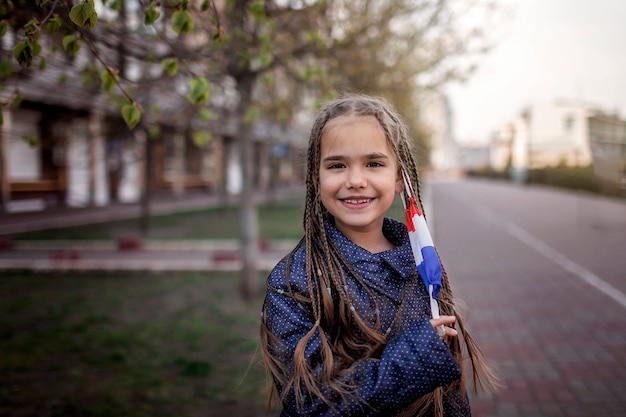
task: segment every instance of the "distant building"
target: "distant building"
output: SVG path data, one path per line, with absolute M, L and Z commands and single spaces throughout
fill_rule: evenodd
M 599 111 L 595 111 L 588 117 L 589 137 L 589 142 L 593 158 L 594 170 L 596 175 L 605 179 L 620 183 L 626 190 L 626 120 L 621 118 L 616 114 L 609 114 Z
M 457 158 L 457 167 L 464 171 L 469 172 L 474 171 L 476 172 L 488 170 L 490 161 L 490 146 L 487 144 L 481 144 L 475 143 L 473 144 L 465 144 L 458 147 Z
M 515 134 L 513 142 L 512 162 L 515 167 L 540 168 L 551 166 L 587 166 L 591 164 L 592 160 L 588 137 L 588 118 L 590 111 L 589 107 L 578 103 L 560 102 L 540 103 L 528 106 L 514 123 Z
M 622 180 L 626 166 L 626 121 L 615 114 L 608 114 L 593 106 L 572 101 L 556 101 L 551 103 L 536 103 L 525 108 L 518 118 L 504 125 L 493 134 L 490 146 L 490 168 L 497 171 L 508 169 L 513 173 L 519 173 L 532 169 L 560 166 L 572 167 L 593 165 L 597 176 L 616 182 Z
M 422 102 L 422 118 L 423 122 L 427 127 L 430 138 L 430 163 L 432 168 L 438 172 L 448 172 L 458 168 L 458 149 L 453 132 L 453 116 L 448 97 L 443 93 L 437 91 L 433 91 L 424 95 Z
M 12 61 L 14 73 L 3 81 L 5 85 L 0 92 L 0 110 L 2 118 L 0 129 L 0 212 L 40 209 L 55 206 L 102 206 L 114 203 L 133 203 L 138 201 L 143 193 L 173 192 L 178 198 L 191 188 L 212 192 L 239 194 L 242 180 L 235 111 L 238 101 L 235 85 L 228 76 L 219 81 L 220 89 L 215 89 L 203 110 L 210 110 L 214 117 L 201 121 L 177 86 L 186 85 L 187 79 L 165 77 L 156 82 L 146 81 L 137 88 L 136 100 L 144 109 L 141 123 L 132 130 L 128 129 L 113 101 L 101 92 L 97 74 L 94 81 L 84 76 L 83 67 L 93 58 L 84 47 L 70 63 L 64 54 L 48 54 L 45 72 L 34 68 L 22 68 Z M 252 175 L 258 190 L 301 181 L 302 162 L 296 156 L 306 140 L 306 133 L 293 126 L 284 126 L 260 119 L 252 133 L 253 151 Z M 127 64 L 129 74 L 163 70 L 158 63 L 132 61 Z M 0 41 L 0 50 L 10 50 L 14 34 L 10 31 Z M 18 107 L 11 105 L 16 91 L 20 91 L 21 103 Z M 199 140 L 198 133 L 205 134 L 205 140 Z M 45 46 L 48 39 L 43 35 L 41 41 Z M 48 44 L 43 53 L 52 49 Z M 120 51 L 109 51 L 113 56 Z

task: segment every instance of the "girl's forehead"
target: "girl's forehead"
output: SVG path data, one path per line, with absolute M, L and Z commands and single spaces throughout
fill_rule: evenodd
M 340 116 L 328 121 L 323 131 L 322 138 L 322 146 L 328 143 L 329 139 L 333 142 L 340 137 L 350 137 L 351 133 L 367 131 L 372 132 L 376 135 L 383 138 L 386 143 L 386 135 L 378 120 L 374 116 L 368 115 L 346 115 L 344 116 Z
M 338 152 L 342 154 L 346 152 L 352 154 L 367 151 L 389 154 L 394 154 L 384 130 L 378 121 L 374 116 L 361 116 L 349 115 L 335 118 L 327 124 L 322 136 L 319 145 L 322 154 L 336 153 Z
M 327 122 L 324 130 L 327 132 L 335 127 L 365 123 L 376 126 L 382 130 L 379 122 L 374 116 L 370 115 L 359 115 L 349 114 L 336 117 L 332 119 Z

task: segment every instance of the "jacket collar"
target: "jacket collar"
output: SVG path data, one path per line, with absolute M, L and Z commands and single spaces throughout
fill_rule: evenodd
M 378 264 L 381 259 L 402 278 L 407 280 L 412 278 L 416 272 L 416 267 L 407 231 L 406 225 L 396 220 L 389 218 L 385 218 L 383 224 L 383 234 L 397 248 L 374 254 L 356 244 L 349 239 L 335 227 L 333 219 L 327 219 L 325 223 L 327 232 L 338 247 L 342 254 L 347 259 L 356 267 L 357 271 Z

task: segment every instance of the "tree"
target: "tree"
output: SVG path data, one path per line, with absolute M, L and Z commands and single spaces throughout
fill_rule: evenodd
M 206 113 L 230 116 L 237 122 L 235 136 L 239 143 L 243 183 L 240 200 L 242 271 L 240 288 L 245 297 L 254 297 L 260 292 L 260 282 L 256 268 L 258 229 L 251 172 L 253 124 L 264 118 L 272 117 L 280 123 L 288 123 L 302 109 L 310 109 L 319 97 L 335 95 L 335 91 L 352 90 L 375 93 L 389 98 L 406 114 L 416 112 L 415 95 L 426 84 L 435 85 L 466 75 L 449 66 L 450 58 L 470 53 L 475 40 L 458 31 L 458 10 L 451 0 L 392 0 L 385 2 L 366 0 L 284 0 L 280 1 L 262 0 L 111 0 L 35 0 L 13 0 L 0 7 L 0 34 L 14 33 L 13 57 L 24 68 L 38 61 L 41 69 L 46 55 L 59 51 L 70 57 L 67 65 L 76 65 L 76 56 L 84 47 L 98 62 L 100 88 L 113 99 L 130 130 L 139 126 L 148 131 L 166 118 L 173 124 L 186 119 L 197 133 L 212 127 Z M 0 77 L 8 77 L 17 72 L 2 56 Z M 171 92 L 183 91 L 192 106 L 181 106 Z M 82 74 L 98 74 L 92 63 L 81 69 Z M 161 107 L 152 106 L 157 96 Z M 486 9 L 492 6 L 487 3 L 477 6 Z M 163 111 L 162 106 L 168 103 L 170 111 Z
M 374 2 L 366 0 L 351 0 L 336 3 L 331 25 L 338 34 L 334 38 L 329 53 L 329 66 L 330 82 L 336 89 L 357 91 L 385 96 L 405 115 L 408 124 L 423 154 L 428 154 L 429 144 L 419 117 L 421 96 L 423 92 L 441 87 L 450 82 L 464 81 L 472 74 L 480 57 L 496 42 L 485 29 L 495 27 L 488 24 L 500 16 L 503 10 L 492 1 L 472 0 L 463 2 L 439 1 L 390 0 L 383 2 Z

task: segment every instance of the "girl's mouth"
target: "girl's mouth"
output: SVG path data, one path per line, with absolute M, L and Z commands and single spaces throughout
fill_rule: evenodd
M 360 198 L 356 199 L 343 199 L 342 201 L 347 204 L 354 205 L 366 204 L 372 200 L 371 198 Z

